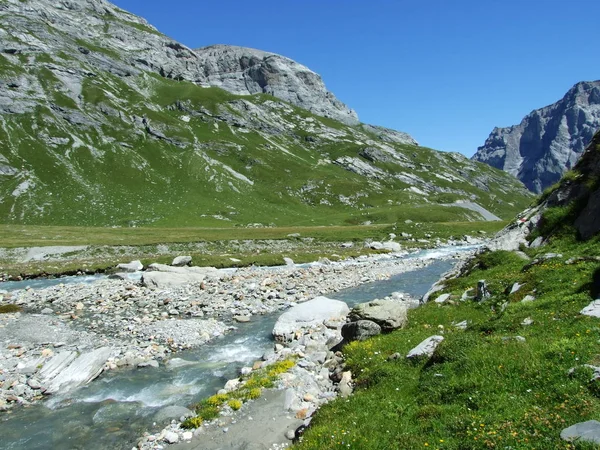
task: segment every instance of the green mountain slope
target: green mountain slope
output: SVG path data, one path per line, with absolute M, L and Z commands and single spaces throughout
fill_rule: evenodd
M 313 114 L 269 95 L 239 96 L 191 81 L 202 68 L 193 66 L 195 53 L 163 36 L 140 19 L 114 8 L 87 10 L 77 2 L 66 12 L 48 2 L 30 0 L 22 2 L 11 1 L 0 14 L 0 29 L 5 43 L 0 56 L 0 213 L 6 223 L 113 226 L 151 225 L 162 226 L 203 226 L 263 224 L 290 225 L 318 225 L 392 221 L 408 219 L 423 221 L 478 220 L 479 214 L 457 206 L 444 206 L 458 200 L 474 201 L 502 218 L 510 217 L 532 199 L 519 182 L 508 175 L 457 154 L 443 153 L 410 144 L 394 131 L 361 125 L 352 126 Z

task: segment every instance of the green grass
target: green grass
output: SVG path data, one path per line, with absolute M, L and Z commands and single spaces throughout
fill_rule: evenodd
M 21 309 L 18 305 L 10 304 L 6 304 L 4 305 L 0 305 L 0 314 L 14 313 L 17 312 L 21 311 Z
M 209 421 L 218 417 L 223 406 L 226 405 L 235 411 L 239 410 L 245 402 L 259 398 L 263 389 L 273 388 L 280 375 L 290 370 L 295 364 L 294 359 L 285 359 L 259 369 L 240 379 L 241 383 L 239 388 L 231 392 L 224 394 L 216 394 L 203 400 L 193 407 L 197 415 L 184 421 L 181 426 L 185 429 L 192 429 L 197 428 L 205 421 Z
M 17 259 L 8 257 L 0 260 L 0 271 L 12 277 L 23 276 L 28 277 L 43 274 L 53 275 L 112 270 L 118 264 L 140 259 L 145 265 L 156 262 L 170 264 L 174 253 L 191 255 L 195 266 L 229 267 L 270 266 L 283 264 L 283 258 L 288 257 L 299 263 L 312 262 L 324 257 L 333 260 L 356 257 L 378 252 L 364 247 L 364 241 L 369 239 L 378 241 L 387 240 L 390 233 L 397 233 L 397 239 L 406 250 L 434 247 L 436 239 L 459 238 L 465 234 L 478 236 L 491 235 L 500 229 L 502 222 L 466 222 L 462 223 L 396 224 L 392 225 L 309 227 L 245 228 L 106 228 L 0 225 L 0 241 L 3 247 L 8 249 L 37 246 L 91 246 L 86 251 L 73 251 L 63 258 L 40 261 L 21 262 Z M 239 243 L 244 241 L 255 241 L 259 246 L 251 250 L 240 249 Z M 272 241 L 286 241 L 286 245 L 278 249 L 268 243 Z M 350 248 L 340 248 L 341 242 L 351 242 L 355 245 Z M 401 232 L 409 233 L 413 238 L 401 238 Z M 199 242 L 205 243 L 201 251 L 194 244 Z M 412 239 L 425 239 L 418 243 Z M 164 245 L 170 249 L 165 254 Z
M 81 101 L 74 102 L 67 94 L 69 89 L 48 69 L 27 68 L 29 75 L 38 78 L 48 98 L 31 114 L 9 116 L 0 132 L 0 152 L 12 166 L 24 169 L 23 174 L 0 179 L 0 215 L 7 224 L 117 227 L 231 227 L 257 223 L 282 227 L 307 226 L 356 225 L 366 223 L 389 224 L 409 219 L 421 223 L 477 221 L 477 214 L 440 203 L 473 196 L 478 203 L 501 217 L 509 218 L 529 204 L 531 196 L 505 173 L 458 157 L 417 146 L 390 144 L 411 168 L 395 163 L 373 163 L 390 177 L 374 181 L 330 162 L 340 157 L 358 157 L 368 136 L 355 134 L 360 130 L 307 112 L 267 95 L 236 96 L 217 88 L 204 88 L 189 82 L 172 80 L 150 72 L 123 78 L 95 69 L 95 76 L 83 79 Z M 409 184 L 393 175 L 410 173 L 444 191 L 424 197 L 408 190 Z M 57 106 L 89 118 L 95 126 L 69 124 L 56 110 Z M 114 58 L 116 50 L 98 47 L 94 42 L 78 41 L 79 45 Z M 8 74 L 24 69 L 2 57 L 0 69 Z M 262 109 L 260 114 L 245 113 L 242 100 Z M 26 180 L 30 182 L 28 191 L 17 198 L 12 193 Z M 250 125 L 225 123 L 224 116 L 234 116 Z M 274 132 L 268 118 L 278 115 L 282 122 Z M 165 139 L 151 135 L 140 118 L 146 118 L 153 133 L 163 135 Z M 65 140 L 49 146 L 45 136 Z M 439 178 L 435 174 L 448 174 L 455 180 Z M 339 137 L 327 137 L 329 132 L 342 133 Z M 319 137 L 316 142 L 305 139 L 310 135 Z M 464 172 L 467 164 L 473 173 Z M 68 65 L 81 64 L 73 59 Z
M 452 294 L 451 303 L 441 306 L 432 302 L 409 313 L 409 325 L 405 329 L 364 342 L 350 344 L 343 350 L 349 367 L 356 379 L 357 389 L 350 399 L 339 399 L 325 406 L 318 412 L 298 449 L 412 449 L 419 448 L 468 449 L 507 448 L 516 449 L 595 448 L 590 445 L 565 443 L 559 436 L 561 430 L 574 423 L 598 418 L 600 414 L 600 390 L 597 382 L 590 382 L 592 373 L 583 364 L 600 364 L 599 340 L 600 324 L 597 319 L 580 315 L 579 311 L 592 300 L 590 293 L 592 278 L 600 265 L 595 261 L 581 261 L 573 265 L 564 263 L 572 256 L 597 255 L 600 251 L 599 237 L 584 243 L 578 242 L 573 235 L 562 234 L 553 238 L 550 245 L 537 250 L 528 250 L 532 258 L 538 253 L 557 252 L 564 256 L 525 268 L 528 262 L 512 252 L 485 253 L 474 259 L 463 277 L 449 281 L 443 293 Z M 446 337 L 430 361 L 410 362 L 404 359 L 387 361 L 388 356 L 396 352 L 404 354 L 424 339 L 440 332 Z M 474 288 L 480 279 L 485 279 L 493 297 L 484 303 L 459 300 L 465 289 Z M 509 291 L 515 281 L 524 285 L 516 294 L 508 295 Z M 452 325 L 467 319 L 469 326 L 464 332 Z M 528 294 L 536 297 L 536 301 L 525 303 L 519 302 Z M 534 321 L 530 326 L 520 325 L 527 317 Z

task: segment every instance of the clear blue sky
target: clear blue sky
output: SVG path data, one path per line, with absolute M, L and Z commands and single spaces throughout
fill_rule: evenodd
M 285 55 L 321 74 L 327 86 L 339 98 L 357 111 L 361 121 L 409 132 L 423 145 L 447 151 L 458 151 L 470 156 L 485 140 L 493 127 L 517 124 L 530 111 L 557 101 L 578 81 L 600 79 L 600 0 L 265 0 L 254 2 L 239 0 L 113 0 L 118 6 L 145 18 L 162 32 L 192 48 L 219 43 L 252 47 Z

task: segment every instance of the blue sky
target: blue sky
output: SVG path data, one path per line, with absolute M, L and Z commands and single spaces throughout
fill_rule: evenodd
M 530 111 L 557 101 L 578 81 L 600 79 L 599 39 L 600 0 L 263 0 L 259 2 L 236 0 L 178 0 L 174 2 L 150 0 L 113 0 L 119 7 L 144 17 L 162 32 L 192 48 L 219 43 L 252 47 L 285 55 L 321 74 L 327 86 L 339 98 L 357 111 L 361 121 L 409 132 L 423 145 L 446 151 L 458 151 L 470 156 L 485 140 L 493 127 L 517 124 Z

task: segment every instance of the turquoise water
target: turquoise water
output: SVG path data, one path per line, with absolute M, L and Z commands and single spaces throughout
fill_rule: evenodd
M 254 317 L 251 323 L 239 325 L 236 330 L 198 349 L 178 353 L 176 357 L 189 361 L 189 365 L 173 369 L 167 367 L 119 370 L 104 374 L 90 385 L 65 395 L 54 396 L 39 404 L 0 415 L 0 449 L 131 449 L 144 431 L 158 432 L 165 424 L 154 424 L 154 416 L 160 409 L 170 405 L 188 406 L 202 398 L 213 394 L 229 379 L 237 376 L 241 367 L 250 365 L 273 346 L 271 331 L 279 313 L 266 316 Z M 440 276 L 452 267 L 454 261 L 436 261 L 425 268 L 394 276 L 387 280 L 370 283 L 329 295 L 329 297 L 346 301 L 350 306 L 401 291 L 417 297 L 423 295 Z M 441 256 L 430 251 L 417 256 L 434 258 Z

